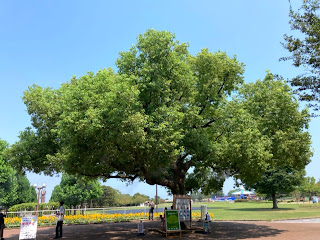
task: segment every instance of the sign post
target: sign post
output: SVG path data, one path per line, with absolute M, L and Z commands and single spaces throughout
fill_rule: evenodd
M 168 234 L 173 233 L 179 233 L 179 234 L 181 238 L 181 229 L 179 217 L 179 214 L 177 210 L 166 210 L 165 213 L 165 221 L 166 233 L 166 237 L 168 237 Z
M 37 216 L 31 216 L 27 217 L 22 217 L 21 219 L 20 232 L 19 239 L 36 239 L 37 227 Z

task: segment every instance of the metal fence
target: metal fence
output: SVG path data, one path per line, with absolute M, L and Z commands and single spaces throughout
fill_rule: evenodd
M 91 208 L 65 209 L 65 218 L 64 223 L 69 224 L 90 223 L 97 222 L 101 223 L 105 222 L 124 221 L 128 221 L 137 219 L 144 220 L 148 218 L 149 209 L 150 208 L 146 206 L 142 207 L 134 206 L 136 207 L 120 207 L 98 208 Z M 30 216 L 36 216 L 37 212 L 35 211 L 29 211 L 21 210 L 23 211 L 12 212 L 8 212 L 6 218 L 8 222 L 8 227 L 20 227 L 21 217 Z M 38 223 L 39 226 L 45 226 L 54 225 L 56 221 L 55 215 L 60 209 L 55 209 L 53 210 L 40 210 L 38 213 L 39 218 Z M 153 211 L 156 217 L 158 215 L 155 213 L 163 214 L 164 206 L 157 208 Z M 200 210 L 200 207 L 192 207 L 192 210 Z M 67 217 L 69 216 L 75 216 L 73 217 Z M 91 220 L 90 218 L 95 219 Z M 95 216 L 93 215 L 98 214 Z
M 93 213 L 102 214 L 119 214 L 140 213 L 148 213 L 149 211 L 148 207 L 141 207 L 135 206 L 137 207 L 120 207 L 98 208 L 83 208 L 69 209 L 65 209 L 65 216 L 72 215 L 78 215 L 95 214 Z M 12 217 L 32 216 L 36 216 L 37 211 L 32 211 L 20 210 L 22 211 L 11 212 L 7 212 L 7 217 L 11 218 Z M 59 211 L 59 207 L 58 209 L 48 210 L 39 210 L 38 216 L 54 215 Z
M 121 207 L 99 208 L 85 208 L 69 209 L 65 209 L 65 216 L 78 216 L 77 218 L 81 219 L 81 216 L 87 216 L 95 214 L 101 214 L 100 222 L 115 221 L 115 218 L 110 218 L 106 216 L 110 215 L 119 215 L 118 219 L 122 218 L 121 221 L 129 221 L 138 218 L 133 214 L 141 213 L 138 219 L 144 220 L 148 217 L 149 207 L 139 207 Z M 20 223 L 19 221 L 21 217 L 32 216 L 36 216 L 38 211 L 29 211 L 23 210 L 21 211 L 11 212 L 7 212 L 6 217 L 8 221 L 10 218 L 10 222 L 8 225 L 11 227 L 19 227 Z M 39 210 L 38 215 L 40 217 L 55 217 L 59 209 L 53 210 Z M 48 225 L 52 225 L 52 221 L 41 221 L 41 226 Z M 65 224 L 69 222 L 66 217 Z

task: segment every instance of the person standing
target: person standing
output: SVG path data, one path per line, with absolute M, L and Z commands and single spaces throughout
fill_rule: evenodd
M 5 226 L 4 221 L 5 216 L 6 218 L 7 210 L 5 210 L 5 214 L 2 213 L 3 207 L 0 207 L 0 234 L 1 240 L 4 240 L 3 235 L 4 228 Z
M 150 207 L 149 212 L 149 221 L 150 219 L 153 220 L 153 213 L 155 205 L 153 202 L 153 201 L 149 202 L 148 202 Z
M 62 201 L 60 201 L 60 208 L 58 213 L 56 213 L 56 214 L 58 218 L 56 228 L 56 237 L 55 235 L 54 239 L 61 238 L 62 238 L 62 227 L 65 213 L 64 202 Z

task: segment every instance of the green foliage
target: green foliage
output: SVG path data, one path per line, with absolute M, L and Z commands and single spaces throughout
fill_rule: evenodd
M 305 177 L 302 182 L 301 186 L 299 186 L 298 190 L 300 191 L 303 196 L 307 196 L 311 199 L 312 196 L 320 195 L 320 184 L 319 186 L 320 181 L 317 183 L 315 178 L 313 177 Z
M 23 203 L 12 206 L 7 210 L 11 212 L 28 211 L 35 211 L 37 204 L 36 202 L 33 202 L 29 203 Z M 48 203 L 39 203 L 39 210 L 48 210 L 57 209 L 59 206 L 59 202 L 50 202 Z
M 320 52 L 319 44 L 320 40 L 320 20 L 319 16 L 320 2 L 319 0 L 305 0 L 297 12 L 290 8 L 290 23 L 291 29 L 300 32 L 295 37 L 291 35 L 285 35 L 285 43 L 282 45 L 292 54 L 291 56 L 282 58 L 282 60 L 293 60 L 293 65 L 296 67 L 302 67 L 305 71 L 304 73 L 292 79 L 291 83 L 293 87 L 298 87 L 297 90 L 301 100 L 311 102 L 310 106 L 314 107 L 315 110 L 319 110 L 320 92 L 319 82 L 320 64 L 319 58 Z
M 259 161 L 264 164 L 260 172 L 255 172 L 262 178 L 255 181 L 244 176 L 234 177 L 238 178 L 247 185 L 255 189 L 260 193 L 271 194 L 276 208 L 276 200 L 275 195 L 281 192 L 291 192 L 301 181 L 304 174 L 304 168 L 310 161 L 312 154 L 310 149 L 311 145 L 311 135 L 306 131 L 310 118 L 307 109 L 300 111 L 298 102 L 293 98 L 293 94 L 289 86 L 283 80 L 274 80 L 272 73 L 268 73 L 263 81 L 259 80 L 255 83 L 245 84 L 240 91 L 240 95 L 236 98 L 238 108 L 241 108 L 252 116 L 255 121 L 256 129 L 263 137 L 266 143 L 265 147 L 269 154 L 264 161 Z M 259 162 L 247 163 L 249 168 L 251 164 L 259 164 Z M 241 154 L 242 153 L 233 149 L 236 153 Z
M 267 194 L 271 196 L 274 204 L 274 208 L 277 208 L 276 196 L 281 193 L 289 193 L 295 190 L 296 187 L 300 185 L 303 180 L 303 176 L 305 175 L 305 170 L 296 170 L 291 167 L 276 167 L 266 170 L 262 176 L 261 180 L 251 186 L 258 192 L 263 194 Z
M 304 156 L 294 159 L 296 155 L 288 157 L 272 158 L 272 138 L 266 122 L 264 126 L 261 114 L 259 118 L 245 106 L 257 106 L 266 114 L 264 119 L 269 119 L 274 115 L 271 105 L 265 106 L 266 100 L 272 100 L 267 91 L 270 86 L 266 86 L 264 97 L 253 96 L 258 102 L 251 101 L 239 103 L 229 100 L 233 93 L 237 91 L 243 82 L 244 65 L 234 57 L 230 58 L 223 52 L 211 53 L 208 49 L 204 49 L 194 56 L 188 53 L 188 44 L 178 42 L 172 32 L 149 30 L 137 38 L 137 42 L 128 52 L 121 52 L 117 63 L 118 71 L 102 69 L 95 74 L 91 72 L 79 78 L 74 77 L 58 89 L 42 88 L 35 85 L 25 91 L 23 99 L 31 116 L 33 129 L 27 128 L 20 136 L 20 140 L 9 149 L 10 162 L 18 169 L 36 171 L 43 171 L 48 174 L 63 171 L 69 174 L 76 174 L 104 179 L 115 178 L 131 181 L 137 178 L 151 185 L 158 184 L 166 187 L 174 194 L 183 194 L 200 190 L 205 194 L 221 189 L 225 178 L 232 175 L 246 182 L 254 183 L 270 164 L 292 161 L 297 165 L 304 166 L 309 159 Z M 300 141 L 311 142 L 307 133 L 304 138 L 292 131 L 277 131 L 275 137 L 280 143 L 290 140 L 292 144 L 279 144 L 278 151 L 290 155 L 293 147 L 297 148 L 301 151 L 308 151 Z M 286 125 L 286 118 L 292 122 L 298 117 L 296 130 L 307 124 L 299 122 L 301 118 L 309 121 L 298 114 L 285 114 L 277 119 Z M 121 204 L 129 204 L 131 196 L 123 195 Z M 281 94 L 274 91 L 275 98 L 281 99 Z M 276 119 L 267 123 L 277 126 Z M 242 92 L 244 96 L 249 86 Z
M 120 191 L 113 188 L 109 186 L 104 186 L 103 184 L 102 188 L 102 192 L 101 196 L 94 200 L 93 201 L 93 205 L 97 207 L 110 207 L 131 206 L 136 206 L 150 199 L 149 198 L 149 197 L 143 194 L 137 193 L 135 193 L 132 197 L 128 194 L 122 194 Z
M 132 196 L 133 200 L 133 204 L 136 205 L 140 205 L 138 204 L 143 203 L 149 200 L 149 196 L 143 194 L 137 193 L 136 193 Z M 159 203 L 161 199 L 158 196 L 158 201 Z
M 36 202 L 37 200 L 37 195 L 36 191 L 34 187 L 30 185 L 30 183 L 26 176 L 20 173 L 16 173 L 17 183 L 18 187 L 17 189 L 18 197 L 15 202 L 15 204 L 25 203 L 32 202 Z
M 116 203 L 116 198 L 118 190 L 111 188 L 113 187 L 107 186 L 102 185 L 101 187 L 102 189 L 102 194 L 97 199 L 93 200 L 93 205 L 99 207 L 108 207 L 117 206 Z
M 21 173 L 15 171 L 10 165 L 5 156 L 6 155 L 5 151 L 7 150 L 8 144 L 4 141 L 0 139 L 0 193 L 1 191 L 0 200 L 0 205 L 3 206 L 9 207 L 13 205 L 25 202 L 31 202 L 36 200 L 36 194 L 35 189 L 31 186 L 27 178 Z
M 8 143 L 0 139 L 0 194 L 1 192 L 0 199 L 0 205 L 3 206 L 9 207 L 13 205 L 18 198 L 18 194 L 17 190 L 18 188 L 17 179 L 15 173 L 15 172 L 8 162 L 4 157 L 4 153 L 7 147 L 8 147 Z
M 86 178 L 69 175 L 63 172 L 62 177 L 60 184 L 55 187 L 52 193 L 50 201 L 63 201 L 68 206 L 73 206 L 82 205 L 85 203 L 89 203 L 93 199 L 99 198 L 102 193 L 101 184 L 96 180 L 87 180 Z
M 310 149 L 311 143 L 311 135 L 306 131 L 310 118 L 307 109 L 300 111 L 298 102 L 293 98 L 293 94 L 289 86 L 283 80 L 275 80 L 272 74 L 268 73 L 263 81 L 259 80 L 255 83 L 245 84 L 240 93 L 240 97 L 236 100 L 240 102 L 240 106 L 250 114 L 256 123 L 257 129 L 264 137 L 268 142 L 267 148 L 270 154 L 269 160 L 264 163 L 272 167 L 279 166 L 291 166 L 297 169 L 303 169 L 310 161 L 312 154 Z

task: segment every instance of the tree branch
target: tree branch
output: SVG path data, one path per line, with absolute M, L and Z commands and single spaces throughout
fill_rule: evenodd
M 221 134 L 218 135 L 215 139 L 216 142 L 224 133 L 224 131 L 222 131 Z
M 128 179 L 132 181 L 133 181 L 138 177 L 137 173 L 136 175 L 113 175 L 101 173 L 97 174 L 89 174 L 81 172 L 79 172 L 81 175 L 89 177 L 103 177 L 109 179 Z
M 215 122 L 215 119 L 213 119 L 209 121 L 204 125 L 200 127 L 202 128 L 205 128 L 210 126 L 211 123 Z
M 228 73 L 226 77 L 224 77 L 223 82 L 218 91 L 217 93 L 221 98 L 221 92 L 227 80 L 228 75 Z

